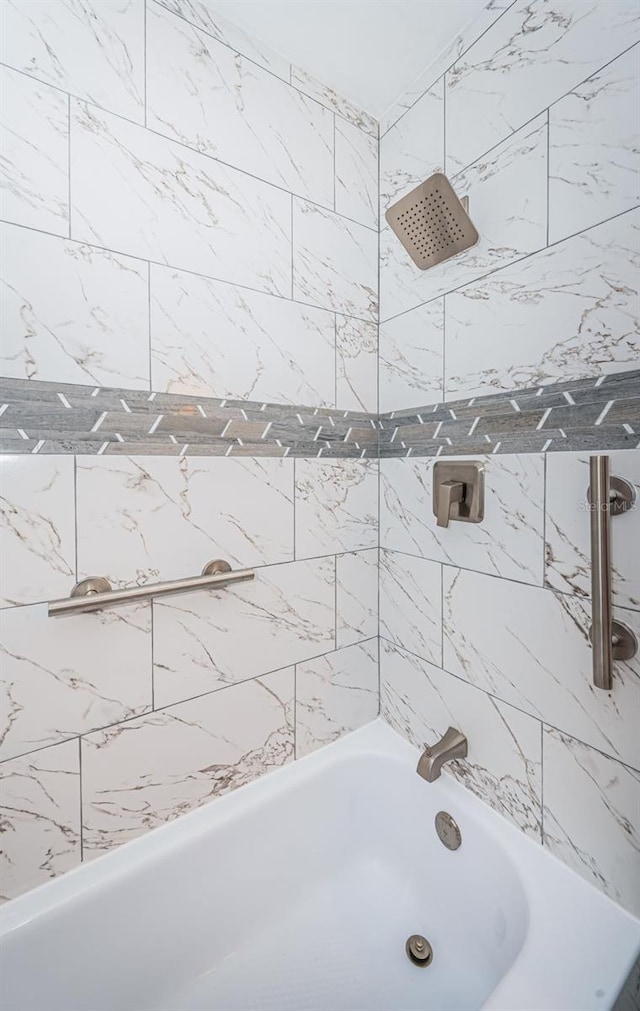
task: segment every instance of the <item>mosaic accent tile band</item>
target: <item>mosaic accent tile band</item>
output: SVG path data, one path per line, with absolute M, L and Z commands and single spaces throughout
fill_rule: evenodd
M 379 457 L 458 455 L 468 454 L 591 451 L 636 448 L 640 446 L 640 369 L 598 378 L 541 386 L 515 392 L 430 405 L 407 412 L 390 412 L 379 417 Z
M 640 369 L 599 378 L 544 386 L 519 392 L 431 405 L 406 411 L 380 415 L 305 406 L 278 405 L 249 401 L 202 398 L 110 388 L 100 388 L 19 380 L 0 380 L 0 452 L 8 454 L 87 454 L 367 458 L 413 456 L 609 450 L 640 447 Z

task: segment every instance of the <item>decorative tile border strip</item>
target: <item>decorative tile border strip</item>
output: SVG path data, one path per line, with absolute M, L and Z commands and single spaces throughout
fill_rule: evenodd
M 407 412 L 392 412 L 380 416 L 379 457 L 459 455 L 471 454 L 609 450 L 640 447 L 640 369 L 593 379 L 554 384 L 515 392 L 430 405 Z
M 593 451 L 640 447 L 640 369 L 593 379 L 558 383 L 517 392 L 429 405 L 410 411 L 374 415 L 361 412 L 205 398 L 8 379 L 0 380 L 0 454 L 57 454 L 184 455 L 364 458 L 571 451 Z
M 146 455 L 281 456 L 375 458 L 377 454 L 378 430 L 376 417 L 358 412 L 195 397 L 136 391 L 6 379 L 0 381 L 0 453 Z

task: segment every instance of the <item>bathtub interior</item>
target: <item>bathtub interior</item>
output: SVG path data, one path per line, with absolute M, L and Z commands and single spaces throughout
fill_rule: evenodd
M 48 1007 L 48 1011 L 208 1009 L 279 1011 L 400 1008 L 460 1011 L 479 1008 L 515 961 L 527 934 L 528 906 L 520 878 L 504 847 L 462 802 L 451 812 L 462 828 L 464 843 L 455 853 L 444 848 L 433 829 L 439 796 L 395 757 L 373 753 L 340 755 L 332 761 L 301 760 L 299 770 L 273 773 L 269 791 L 260 783 L 244 788 L 248 803 L 234 795 L 215 803 L 215 824 L 204 810 L 182 819 L 192 830 L 172 843 L 170 825 L 66 876 L 76 883 L 68 897 L 10 932 L 4 947 L 5 997 L 13 1011 Z M 412 932 L 426 935 L 435 951 L 429 970 L 413 967 L 404 951 L 405 940 Z M 115 867 L 94 883 L 92 869 Z M 127 851 L 138 856 L 127 869 Z M 153 837 L 165 841 L 152 852 Z

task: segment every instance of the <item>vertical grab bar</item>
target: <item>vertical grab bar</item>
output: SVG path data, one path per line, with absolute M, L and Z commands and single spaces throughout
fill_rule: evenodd
M 610 475 L 610 458 L 606 455 L 590 457 L 590 486 L 589 490 L 590 514 L 592 624 L 590 634 L 593 652 L 593 682 L 595 687 L 610 691 L 613 686 L 613 659 L 627 660 L 633 657 L 637 649 L 637 641 L 633 631 L 621 622 L 613 620 L 611 598 L 611 541 L 610 528 L 611 518 L 629 509 L 635 502 L 635 488 L 627 481 Z

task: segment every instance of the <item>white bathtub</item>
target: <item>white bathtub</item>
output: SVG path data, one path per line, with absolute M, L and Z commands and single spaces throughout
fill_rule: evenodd
M 447 776 L 430 785 L 415 774 L 417 753 L 381 722 L 375 722 L 326 749 L 285 768 L 18 899 L 0 911 L 2 947 L 2 1005 L 5 1011 L 232 1011 L 236 1009 L 334 1011 L 342 1009 L 460 1011 L 465 1009 L 583 1011 L 610 1009 L 640 947 L 640 923 L 532 843 Z M 447 851 L 434 832 L 434 816 L 441 808 L 451 813 L 462 829 L 462 847 Z M 405 939 L 414 932 L 428 937 L 435 955 L 429 968 L 414 967 L 405 954 Z

